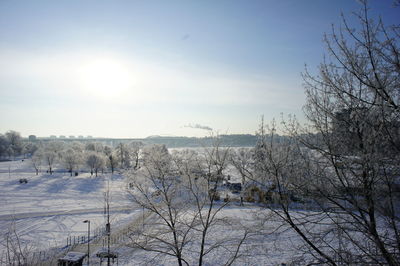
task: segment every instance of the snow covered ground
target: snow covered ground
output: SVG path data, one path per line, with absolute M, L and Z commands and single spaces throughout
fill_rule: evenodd
M 297 249 L 300 242 L 296 234 L 292 231 L 286 230 L 282 225 L 280 221 L 270 215 L 270 211 L 250 204 L 246 206 L 233 205 L 223 209 L 218 217 L 227 219 L 232 226 L 220 225 L 213 226 L 209 233 L 208 240 L 209 244 L 223 243 L 220 248 L 217 248 L 204 257 L 204 265 L 226 265 L 230 257 L 235 251 L 238 241 L 243 235 L 243 227 L 249 229 L 250 233 L 241 247 L 239 252 L 238 257 L 232 265 L 281 265 L 285 263 L 287 265 L 296 259 L 296 256 L 301 256 L 302 252 Z M 177 265 L 177 260 L 173 257 L 132 248 L 122 247 L 115 249 L 120 253 L 119 265 L 131 266 L 132 265 Z M 190 265 L 196 265 L 198 262 L 198 242 L 194 241 L 189 244 L 183 251 L 183 255 Z M 267 223 L 262 222 L 267 218 Z
M 111 198 L 111 211 L 119 207 L 118 211 L 112 212 L 111 219 L 112 225 L 117 225 L 119 221 L 123 221 L 132 215 L 132 206 L 125 191 L 125 183 L 122 176 L 117 174 L 112 176 L 108 174 L 90 178 L 90 174 L 83 173 L 78 176 L 71 176 L 67 173 L 58 172 L 51 175 L 42 172 L 36 175 L 28 159 L 8 162 L 0 162 L 0 256 L 5 250 L 5 235 L 14 229 L 22 240 L 32 250 L 45 250 L 51 247 L 59 247 L 65 245 L 69 236 L 81 236 L 87 234 L 87 225 L 82 221 L 91 220 L 91 231 L 104 227 L 104 193 L 109 183 Z M 20 178 L 26 178 L 28 183 L 19 183 Z
M 135 209 L 130 201 L 125 189 L 126 185 L 122 175 L 116 174 L 112 176 L 108 174 L 90 177 L 90 174 L 84 173 L 71 177 L 68 173 L 58 172 L 52 175 L 42 172 L 36 175 L 28 160 L 9 162 L 0 162 L 0 257 L 5 251 L 5 236 L 11 232 L 10 228 L 14 228 L 24 244 L 31 250 L 41 251 L 55 247 L 62 247 L 66 245 L 68 237 L 87 235 L 87 225 L 83 220 L 90 220 L 92 233 L 97 228 L 103 228 L 105 223 L 103 211 L 104 205 L 104 193 L 109 183 L 111 195 L 111 210 L 118 210 L 111 215 L 111 224 L 114 229 L 130 223 L 142 214 L 141 209 Z M 277 220 L 270 220 L 264 224 L 260 224 L 260 219 L 255 218 L 261 214 L 268 216 L 269 211 L 250 204 L 243 206 L 233 204 L 222 211 L 220 215 L 228 218 L 232 223 L 243 224 L 248 228 L 252 228 L 252 232 L 241 248 L 241 255 L 233 265 L 278 265 L 289 262 L 300 252 L 296 248 L 299 241 L 297 236 L 293 232 L 280 229 L 281 223 Z M 166 256 L 157 256 L 153 253 L 130 248 L 121 244 L 114 247 L 119 253 L 119 265 L 176 265 L 176 259 Z M 218 265 L 226 263 L 228 253 L 222 249 L 207 255 L 205 265 Z M 223 226 L 216 226 L 210 234 L 213 240 L 230 235 L 240 234 L 240 230 L 234 231 Z M 195 265 L 196 257 L 195 247 L 188 250 L 189 261 Z M 25 184 L 19 183 L 19 178 L 26 178 L 29 182 Z M 100 262 L 94 256 L 91 264 L 95 265 Z M 230 173 L 235 176 L 233 169 Z

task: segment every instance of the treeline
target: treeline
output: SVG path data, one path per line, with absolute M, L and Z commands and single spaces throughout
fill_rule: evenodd
M 257 139 L 256 135 L 246 134 L 233 134 L 229 135 L 222 135 L 199 138 L 193 137 L 185 137 L 163 136 L 154 136 L 139 140 L 146 144 L 163 144 L 170 148 L 185 147 L 211 147 L 215 141 L 215 137 L 217 137 L 221 146 L 226 147 L 246 147 L 255 146 Z
M 11 130 L 4 134 L 0 134 L 0 160 L 6 160 L 15 159 L 15 157 L 23 155 L 25 157 L 33 154 L 37 149 L 37 145 L 30 142 L 24 142 L 19 132 Z
M 37 174 L 41 171 L 42 167 L 46 169 L 46 172 L 53 174 L 55 166 L 59 166 L 69 171 L 71 176 L 75 173 L 78 174 L 79 170 L 82 168 L 88 169 L 92 175 L 97 175 L 100 171 L 102 172 L 109 168 L 113 174 L 116 168 L 137 168 L 139 165 L 139 153 L 144 145 L 140 142 L 120 143 L 115 148 L 103 144 L 99 142 L 82 143 L 77 141 L 69 143 L 58 141 L 53 141 L 51 142 L 39 143 L 37 149 L 33 154 L 31 162 Z

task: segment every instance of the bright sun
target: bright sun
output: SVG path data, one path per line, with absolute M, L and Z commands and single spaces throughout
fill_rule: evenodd
M 127 93 L 133 86 L 132 74 L 126 66 L 120 62 L 110 59 L 97 59 L 83 65 L 79 71 L 81 80 L 80 82 L 84 89 L 93 96 L 107 99 L 120 97 Z

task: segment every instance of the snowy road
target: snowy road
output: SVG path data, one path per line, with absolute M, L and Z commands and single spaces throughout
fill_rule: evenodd
M 30 218 L 51 217 L 51 216 L 72 215 L 80 214 L 97 213 L 103 213 L 105 209 L 101 208 L 92 208 L 88 209 L 82 209 L 70 210 L 56 211 L 38 212 L 20 213 L 4 215 L 0 215 L 0 221 L 7 221 L 23 219 Z M 110 208 L 110 213 L 112 213 L 130 211 L 137 209 L 137 207 L 127 206 L 122 206 L 118 207 L 115 207 L 111 209 Z

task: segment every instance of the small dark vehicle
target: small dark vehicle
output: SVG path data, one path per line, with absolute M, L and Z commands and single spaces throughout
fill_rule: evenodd
M 21 178 L 20 180 L 19 178 L 19 183 L 23 184 L 24 183 L 28 183 L 28 180 L 25 178 Z

